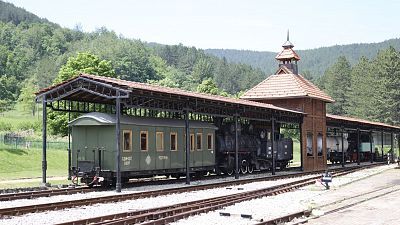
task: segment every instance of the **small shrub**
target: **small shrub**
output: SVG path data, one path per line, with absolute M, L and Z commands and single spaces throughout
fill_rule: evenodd
M 7 122 L 1 121 L 0 122 L 0 131 L 11 131 L 12 129 L 12 124 Z

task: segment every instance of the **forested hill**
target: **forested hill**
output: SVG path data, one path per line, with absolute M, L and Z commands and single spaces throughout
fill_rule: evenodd
M 36 22 L 49 22 L 48 20 L 40 18 L 34 14 L 29 12 L 22 8 L 14 6 L 13 4 L 1 1 L 0 2 L 0 21 L 5 22 L 10 22 L 17 25 L 22 22 L 29 22 L 27 23 Z
M 62 68 L 69 63 L 75 66 L 72 71 L 76 74 L 83 72 L 105 75 L 98 69 L 105 65 L 110 74 L 125 80 L 155 83 L 161 85 L 195 91 L 207 92 L 212 94 L 235 95 L 241 91 L 252 87 L 265 78 L 265 74 L 259 69 L 255 69 L 246 64 L 230 63 L 211 55 L 207 54 L 202 50 L 181 45 L 166 45 L 152 44 L 134 39 L 125 38 L 105 28 L 100 28 L 93 32 L 84 32 L 79 29 L 68 29 L 50 22 L 11 4 L 0 1 L 0 111 L 7 107 L 23 102 L 27 105 L 32 104 L 33 93 L 39 89 L 60 81 L 57 77 L 63 73 Z
M 301 58 L 299 65 L 299 71 L 309 71 L 313 77 L 319 77 L 324 74 L 327 68 L 334 64 L 338 57 L 345 56 L 352 65 L 353 65 L 359 60 L 362 55 L 370 59 L 374 58 L 379 50 L 388 48 L 390 46 L 394 47 L 396 50 L 400 50 L 400 39 L 396 38 L 377 43 L 360 44 L 338 45 L 307 50 L 297 50 L 295 49 Z M 275 72 L 277 68 L 277 64 L 275 57 L 277 53 L 273 52 L 267 52 L 243 50 L 223 49 L 206 49 L 205 52 L 216 56 L 220 58 L 225 58 L 229 62 L 244 63 L 252 66 L 256 68 L 259 68 L 268 74 L 271 74 Z

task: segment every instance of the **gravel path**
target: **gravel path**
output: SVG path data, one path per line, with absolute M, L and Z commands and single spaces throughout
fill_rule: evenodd
M 394 166 L 381 166 L 376 168 L 368 169 L 350 174 L 339 178 L 334 178 L 330 190 L 327 190 L 318 182 L 314 185 L 307 186 L 297 191 L 281 194 L 281 195 L 266 197 L 236 204 L 217 211 L 199 215 L 170 224 L 173 225 L 182 225 L 189 224 L 194 225 L 199 224 L 208 224 L 211 220 L 216 225 L 222 225 L 226 224 L 235 225 L 254 224 L 263 219 L 264 221 L 280 217 L 289 214 L 312 208 L 320 204 L 324 204 L 335 201 L 344 197 L 354 195 L 366 189 L 375 187 L 369 184 L 375 182 L 375 180 L 383 180 L 383 183 L 391 182 L 386 179 L 392 177 L 391 171 L 395 171 L 398 176 L 394 179 L 398 179 L 400 170 L 393 170 Z M 253 220 L 241 218 L 240 214 L 252 215 Z M 231 213 L 231 217 L 220 216 L 220 212 Z M 325 222 L 321 224 L 330 224 Z M 377 223 L 368 223 L 372 225 Z M 323 222 L 325 218 L 321 218 Z
M 239 217 L 223 217 L 219 216 L 219 212 L 228 212 L 234 214 L 248 214 L 252 215 L 254 219 L 263 219 L 279 217 L 288 213 L 302 210 L 320 203 L 340 197 L 341 194 L 332 195 L 345 188 L 357 184 L 356 180 L 393 168 L 392 166 L 381 166 L 379 167 L 365 170 L 353 173 L 340 178 L 334 178 L 331 191 L 326 191 L 320 183 L 306 187 L 298 191 L 283 194 L 240 203 L 217 211 L 193 217 L 179 221 L 173 224 L 211 224 L 228 224 L 232 225 L 239 224 L 254 224 L 255 220 L 242 219 Z M 208 190 L 162 196 L 151 198 L 123 201 L 125 202 L 105 204 L 100 204 L 63 210 L 29 214 L 21 216 L 0 220 L 0 224 L 52 224 L 58 222 L 64 222 L 108 214 L 124 212 L 128 210 L 136 210 L 164 206 L 189 201 L 226 195 L 263 188 L 296 180 L 300 178 L 293 178 L 284 180 L 260 182 L 234 186 L 229 188 L 219 188 Z M 30 200 L 18 200 L 2 203 L 0 207 L 10 207 L 13 205 L 20 205 L 36 203 L 54 202 L 58 200 L 68 200 L 116 194 L 113 190 L 108 192 L 97 192 L 64 196 L 56 196 L 48 198 L 42 198 Z M 174 185 L 152 186 L 146 186 L 138 188 L 126 189 L 122 193 L 138 192 L 143 191 L 180 186 L 175 184 Z M 193 185 L 207 182 L 218 182 L 214 179 L 213 181 L 205 181 L 193 182 Z M 349 189 L 357 192 L 357 188 L 353 187 Z M 223 178 L 226 180 L 232 180 L 232 178 Z

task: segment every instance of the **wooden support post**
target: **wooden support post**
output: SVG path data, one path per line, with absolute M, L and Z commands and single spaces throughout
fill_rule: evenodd
M 186 159 L 185 163 L 186 173 L 186 184 L 190 184 L 190 137 L 189 120 L 189 110 L 186 109 L 185 112 L 185 125 L 186 143 Z
M 272 175 L 275 175 L 276 166 L 275 157 L 275 152 L 276 150 L 274 146 L 275 140 L 274 141 L 275 137 L 275 119 L 273 116 L 271 120 L 272 126 L 271 139 L 271 143 L 272 159 Z
M 71 180 L 72 173 L 71 168 L 71 159 L 72 161 L 71 152 L 71 127 L 68 125 L 68 180 Z M 71 103 L 69 100 L 68 115 L 68 124 L 71 121 L 71 117 L 70 113 L 71 107 Z M 66 104 L 65 102 L 64 104 Z
M 345 159 L 344 144 L 344 128 L 342 125 L 341 130 L 341 143 L 342 159 L 342 167 L 345 167 Z
M 391 153 L 391 160 L 390 158 L 391 162 L 394 162 L 394 135 L 392 131 L 391 134 L 391 150 L 390 155 Z
M 370 131 L 370 162 L 373 163 L 373 138 L 372 131 Z
M 42 182 L 44 186 L 46 184 L 46 180 L 47 162 L 47 156 L 46 158 L 47 150 L 47 104 L 46 95 L 44 95 L 42 101 L 42 144 Z
M 116 159 L 116 192 L 121 192 L 121 151 L 120 142 L 121 144 L 120 135 L 120 100 L 119 96 L 120 94 L 121 93 L 117 92 L 116 105 L 116 152 L 117 150 Z
M 360 130 L 361 129 L 357 128 L 357 165 L 360 165 L 360 149 L 361 147 L 360 144 L 361 146 L 360 141 Z
M 381 154 L 382 162 L 384 162 L 384 155 L 383 157 L 384 153 L 384 133 L 382 130 L 381 135 Z
M 301 171 L 304 171 L 304 167 L 303 154 L 303 135 L 302 128 L 303 122 L 302 122 L 300 123 L 299 124 L 299 134 L 300 138 L 299 136 L 300 144 L 300 155 L 301 167 Z
M 236 115 L 234 116 L 235 124 L 235 179 L 239 179 L 239 155 L 238 157 L 239 145 L 238 128 L 238 115 Z

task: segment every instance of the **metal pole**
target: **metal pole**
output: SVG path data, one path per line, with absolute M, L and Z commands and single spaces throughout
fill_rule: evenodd
M 392 131 L 391 134 L 391 162 L 394 162 L 394 138 L 393 140 L 394 136 Z
M 47 161 L 46 157 L 47 147 L 47 116 L 46 99 L 46 95 L 43 96 L 42 105 L 43 109 L 42 110 L 42 130 L 43 128 L 42 137 L 42 179 L 42 183 L 45 184 L 46 184 L 46 179 Z
M 186 169 L 186 184 L 190 184 L 190 137 L 189 120 L 189 112 L 187 109 L 185 112 L 185 124 L 186 142 L 186 165 L 185 163 Z
M 121 154 L 120 141 L 121 143 L 120 136 L 120 100 L 119 96 L 120 94 L 121 93 L 117 92 L 116 105 L 116 152 L 117 150 L 116 159 L 116 169 L 117 173 L 116 182 L 116 192 L 121 192 Z
M 238 129 L 238 117 L 236 114 L 234 118 L 235 120 L 235 179 L 239 179 L 239 160 L 238 156 L 239 146 Z
M 373 142 L 372 144 L 373 138 L 372 131 L 370 131 L 370 162 L 373 163 Z
M 381 135 L 381 154 L 382 162 L 384 162 L 384 155 L 383 157 L 384 152 L 383 147 L 384 149 L 384 133 L 382 130 Z
M 272 159 L 272 175 L 275 175 L 275 171 L 276 167 L 275 162 L 275 151 L 274 144 L 275 140 L 274 142 L 275 136 L 275 119 L 273 116 L 271 120 L 272 125 L 271 140 Z
M 341 130 L 341 142 L 342 158 L 342 167 L 345 167 L 345 159 L 344 144 L 344 128 L 342 125 Z
M 71 127 L 68 125 L 68 180 L 71 180 L 71 159 L 72 161 L 71 154 Z M 68 124 L 71 120 L 70 111 L 69 112 L 68 113 Z M 71 110 L 71 103 L 69 100 L 69 110 L 70 110 Z
M 299 136 L 300 146 L 300 153 L 301 171 L 304 171 L 303 158 L 303 136 L 302 127 L 303 123 L 302 121 L 299 125 L 299 134 L 300 138 Z
M 357 128 L 357 165 L 360 165 L 360 130 L 361 129 Z

